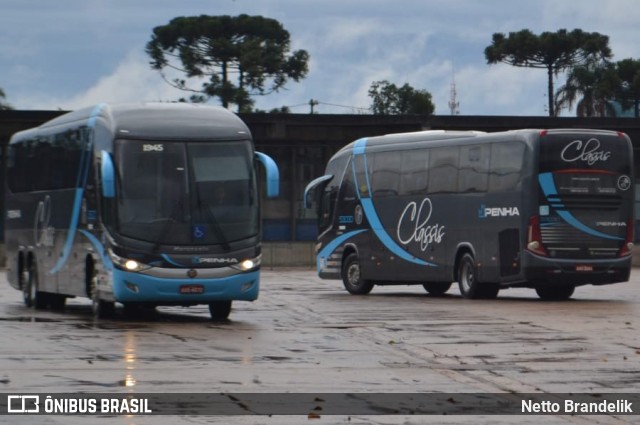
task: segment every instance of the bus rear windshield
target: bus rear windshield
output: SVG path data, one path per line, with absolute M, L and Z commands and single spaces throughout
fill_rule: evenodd
M 619 195 L 629 191 L 631 184 L 631 162 L 629 147 L 625 139 L 615 134 L 587 133 L 570 133 L 568 134 L 555 134 L 542 137 L 540 145 L 540 162 L 539 166 L 540 174 L 553 173 L 557 188 L 558 194 L 587 195 Z
M 630 174 L 631 162 L 629 148 L 624 138 L 614 134 L 586 133 L 570 133 L 566 134 L 550 134 L 542 137 L 540 145 L 540 172 L 553 172 L 561 170 L 603 171 L 608 171 L 618 174 Z

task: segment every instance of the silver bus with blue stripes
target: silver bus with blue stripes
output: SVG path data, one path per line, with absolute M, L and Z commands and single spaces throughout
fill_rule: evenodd
M 122 303 L 126 312 L 163 305 L 208 305 L 212 319 L 228 318 L 234 300 L 252 301 L 258 298 L 261 256 L 260 197 L 256 175 L 257 161 L 265 165 L 265 196 L 278 196 L 278 168 L 270 157 L 255 151 L 250 130 L 236 115 L 221 107 L 176 103 L 143 103 L 116 105 L 103 104 L 64 114 L 35 128 L 16 133 L 10 140 L 7 154 L 5 200 L 5 238 L 8 280 L 11 286 L 24 292 L 24 304 L 38 308 L 63 308 L 68 297 L 90 297 L 95 316 L 106 317 L 114 315 L 116 303 Z
M 317 267 L 320 278 L 341 280 L 351 294 L 367 294 L 376 285 L 403 284 L 422 284 L 431 295 L 442 295 L 457 281 L 461 295 L 467 298 L 495 298 L 501 289 L 512 287 L 534 288 L 541 299 L 566 299 L 572 296 L 576 286 L 609 284 L 629 280 L 634 232 L 634 186 L 632 145 L 627 134 L 611 131 L 569 129 L 519 130 L 494 133 L 463 131 L 430 131 L 380 136 L 360 139 L 343 148 L 330 159 L 324 175 L 309 183 L 304 194 L 305 205 L 318 216 Z

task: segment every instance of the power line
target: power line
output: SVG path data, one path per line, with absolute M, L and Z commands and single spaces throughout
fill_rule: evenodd
M 371 108 L 360 107 L 354 106 L 344 105 L 326 102 L 321 101 L 316 99 L 312 99 L 308 102 L 294 105 L 288 105 L 284 107 L 291 109 L 299 107 L 308 106 L 310 107 L 310 113 L 315 113 L 314 107 L 317 105 L 324 105 L 329 106 L 349 109 L 358 111 L 362 113 L 371 113 Z

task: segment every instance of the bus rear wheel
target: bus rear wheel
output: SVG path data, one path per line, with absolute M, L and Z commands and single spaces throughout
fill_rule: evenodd
M 232 301 L 217 301 L 209 303 L 209 309 L 212 320 L 223 320 L 227 319 L 231 311 L 232 305 Z
M 469 299 L 493 299 L 497 297 L 500 288 L 498 284 L 489 282 L 481 283 L 477 280 L 477 270 L 473 256 L 469 253 L 465 253 L 461 258 L 458 265 L 458 270 L 457 274 L 459 287 L 462 296 Z
M 345 289 L 350 293 L 356 295 L 365 295 L 372 291 L 374 285 L 371 281 L 365 280 L 362 277 L 360 263 L 357 254 L 353 253 L 348 255 L 343 264 L 342 271 L 342 278 Z
M 42 309 L 46 308 L 48 302 L 46 293 L 39 291 L 39 282 L 37 268 L 35 261 L 28 267 L 28 276 L 23 286 L 23 298 L 24 302 L 27 307 L 33 307 L 37 309 Z
M 542 286 L 535 288 L 538 295 L 542 300 L 559 301 L 566 300 L 570 298 L 573 294 L 576 286 L 570 285 L 562 285 L 560 286 Z
M 452 282 L 428 282 L 423 284 L 424 289 L 432 296 L 441 296 L 445 294 L 449 290 L 452 285 Z

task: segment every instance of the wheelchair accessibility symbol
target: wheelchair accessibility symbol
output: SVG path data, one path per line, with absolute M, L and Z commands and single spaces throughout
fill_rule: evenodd
M 192 234 L 195 239 L 201 239 L 205 237 L 206 235 L 205 229 L 204 226 L 196 225 L 197 226 L 193 226 L 193 229 Z

